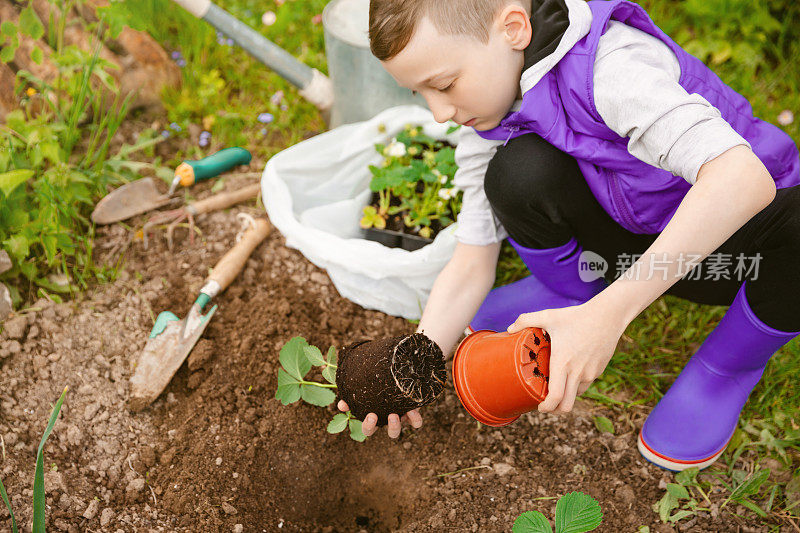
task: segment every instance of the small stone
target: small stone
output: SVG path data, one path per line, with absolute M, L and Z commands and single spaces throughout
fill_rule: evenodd
M 6 250 L 0 250 L 0 274 L 1 274 L 11 269 L 13 265 L 11 260 Z
M 99 410 L 101 406 L 99 402 L 95 402 L 86 406 L 84 413 L 84 419 L 88 421 L 92 420 Z
M 3 323 L 3 332 L 6 338 L 13 340 L 20 340 L 24 337 L 27 326 L 27 319 L 23 316 L 18 316 L 8 320 Z
M 222 457 L 218 457 L 217 459 L 216 457 L 215 463 L 218 467 L 219 466 L 221 465 L 223 461 Z
M 235 524 L 233 528 L 233 533 L 243 533 L 244 529 L 244 526 L 241 524 Z
M 13 310 L 13 307 L 11 299 L 10 292 L 6 286 L 2 283 L 0 283 L 0 321 L 4 320 L 10 315 Z
M 628 484 L 624 484 L 617 488 L 615 492 L 615 496 L 621 500 L 626 506 L 630 507 L 636 500 L 636 496 L 634 491 Z
M 227 502 L 223 502 L 222 504 L 222 508 L 225 513 L 229 515 L 233 515 L 237 514 L 237 509 L 229 503 Z
M 100 523 L 102 527 L 106 528 L 115 517 L 115 511 L 110 508 L 105 508 L 101 513 L 100 519 Z
M 96 515 L 98 511 L 99 507 L 99 502 L 97 499 L 93 499 L 89 504 L 85 511 L 83 512 L 82 516 L 89 520 L 93 519 Z
M 34 324 L 30 328 L 28 332 L 27 339 L 29 340 L 37 338 L 40 332 L 38 326 Z
M 133 480 L 128 484 L 126 488 L 126 492 L 128 496 L 135 496 L 143 490 L 145 486 L 145 480 L 142 478 L 138 478 Z
M 516 468 L 510 464 L 500 462 L 502 463 L 495 463 L 492 467 L 495 473 L 500 476 L 504 476 L 516 472 Z

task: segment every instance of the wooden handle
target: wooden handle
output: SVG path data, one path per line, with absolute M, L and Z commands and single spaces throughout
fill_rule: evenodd
M 193 215 L 198 215 L 227 208 L 249 199 L 257 197 L 260 190 L 260 184 L 255 184 L 230 192 L 220 193 L 203 200 L 201 200 L 193 203 L 186 207 L 191 210 Z
M 259 218 L 251 228 L 247 230 L 242 239 L 229 251 L 220 260 L 216 265 L 208 279 L 211 281 L 216 281 L 220 286 L 220 292 L 225 290 L 236 277 L 243 268 L 246 261 L 253 251 L 268 235 L 271 231 L 272 227 L 267 220 L 263 218 Z

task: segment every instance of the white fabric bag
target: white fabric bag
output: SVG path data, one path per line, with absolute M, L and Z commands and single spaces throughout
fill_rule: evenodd
M 315 265 L 326 270 L 341 295 L 363 307 L 410 319 L 420 318 L 435 279 L 451 257 L 455 247 L 455 223 L 439 233 L 431 244 L 412 252 L 366 240 L 359 225 L 363 210 L 371 198 L 369 165 L 379 165 L 383 158 L 374 148 L 375 143 L 388 144 L 407 124 L 422 125 L 426 135 L 457 145 L 457 134 L 447 135 L 449 124 L 437 124 L 429 110 L 418 106 L 401 106 L 388 109 L 368 121 L 345 125 L 308 139 L 277 154 L 268 161 L 262 179 L 263 201 L 271 223 L 285 236 L 287 245 L 298 250 Z M 379 125 L 386 127 L 382 134 Z

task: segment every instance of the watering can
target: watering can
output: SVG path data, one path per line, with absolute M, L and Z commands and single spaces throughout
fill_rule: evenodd
M 298 61 L 290 54 L 209 0 L 173 0 L 193 15 L 207 22 L 231 39 L 251 55 L 297 87 L 304 98 L 318 108 L 330 127 L 369 119 L 385 109 L 399 105 L 414 104 L 426 107 L 424 99 L 399 86 L 370 52 L 368 37 L 368 18 L 369 0 L 333 0 L 326 5 L 322 17 L 330 77 Z

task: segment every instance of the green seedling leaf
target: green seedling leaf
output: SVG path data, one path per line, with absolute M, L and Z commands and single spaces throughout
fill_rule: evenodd
M 728 499 L 741 504 L 747 497 L 758 493 L 762 485 L 768 478 L 770 474 L 770 469 L 763 469 L 753 474 L 743 481 L 732 493 Z
M 671 493 L 667 492 L 654 506 L 654 509 L 659 515 L 660 520 L 664 523 L 668 522 L 671 512 L 679 506 L 678 500 Z
M 766 512 L 754 503 L 749 500 L 743 500 L 738 502 L 741 505 L 752 511 L 762 518 L 766 518 L 768 515 Z
M 334 346 L 330 346 L 327 353 L 327 361 L 329 365 L 333 365 L 334 366 L 338 365 L 338 359 L 337 350 Z
M 675 476 L 675 480 L 681 485 L 685 487 L 688 486 L 695 485 L 697 476 L 699 473 L 699 467 L 692 467 L 685 470 L 678 472 Z
M 34 176 L 35 172 L 30 169 L 16 169 L 18 170 L 13 170 L 0 174 L 0 188 L 7 199 L 13 191 L 20 185 L 24 183 Z
M 608 418 L 604 416 L 596 416 L 594 419 L 595 427 L 601 432 L 605 432 L 609 433 L 614 434 L 614 426 L 612 421 Z
M 559 499 L 556 506 L 555 524 L 557 533 L 584 533 L 596 529 L 601 523 L 603 515 L 599 503 L 592 497 L 580 492 L 572 492 Z
M 0 24 L 0 35 L 7 37 L 12 37 L 16 36 L 17 32 L 16 25 L 9 21 L 5 21 Z
M 301 397 L 300 382 L 281 368 L 278 371 L 278 387 L 276 393 L 275 398 L 281 401 L 284 405 L 288 405 L 297 402 Z
M 331 384 L 336 384 L 336 367 L 332 366 L 326 366 L 322 371 L 322 376 Z
M 667 489 L 668 493 L 678 500 L 683 499 L 689 500 L 691 497 L 688 492 L 686 488 L 682 485 L 674 483 L 667 483 Z
M 695 514 L 693 511 L 685 510 L 680 510 L 668 518 L 668 522 L 675 523 L 683 519 L 691 516 Z
M 346 428 L 348 427 L 348 422 L 349 418 L 346 413 L 337 413 L 329 423 L 327 427 L 328 433 L 334 434 L 342 432 Z
M 44 56 L 41 48 L 37 46 L 33 46 L 30 53 L 30 57 L 33 62 L 38 65 L 42 63 Z
M 18 533 L 18 530 L 14 514 L 5 488 L 1 480 L 0 481 L 0 496 L 5 504 L 10 514 L 12 526 L 12 533 Z
M 24 33 L 30 36 L 35 40 L 40 39 L 44 33 L 44 27 L 31 6 L 21 10 L 19 21 L 19 29 Z
M 303 348 L 306 356 L 313 366 L 324 366 L 326 363 L 321 352 L 318 347 L 309 345 Z
M 33 525 L 32 529 L 33 533 L 45 533 L 45 498 L 44 475 L 44 446 L 51 433 L 59 415 L 62 405 L 65 399 L 68 388 L 65 388 L 52 411 L 48 424 L 38 447 L 35 471 L 33 493 Z
M 515 521 L 512 527 L 512 533 L 552 533 L 552 527 L 544 515 L 538 511 L 528 511 L 521 514 Z
M 335 393 L 328 388 L 324 388 L 314 385 L 303 384 L 301 387 L 301 396 L 303 400 L 310 404 L 324 407 L 329 405 L 335 401 Z
M 362 427 L 362 421 L 352 418 L 351 418 L 348 423 L 351 438 L 359 442 L 366 440 L 367 436 L 363 434 Z
M 286 371 L 290 375 L 300 381 L 304 378 L 307 373 L 311 370 L 312 365 L 305 353 L 304 348 L 309 345 L 304 337 L 294 337 L 281 348 L 279 358 L 281 365 Z

